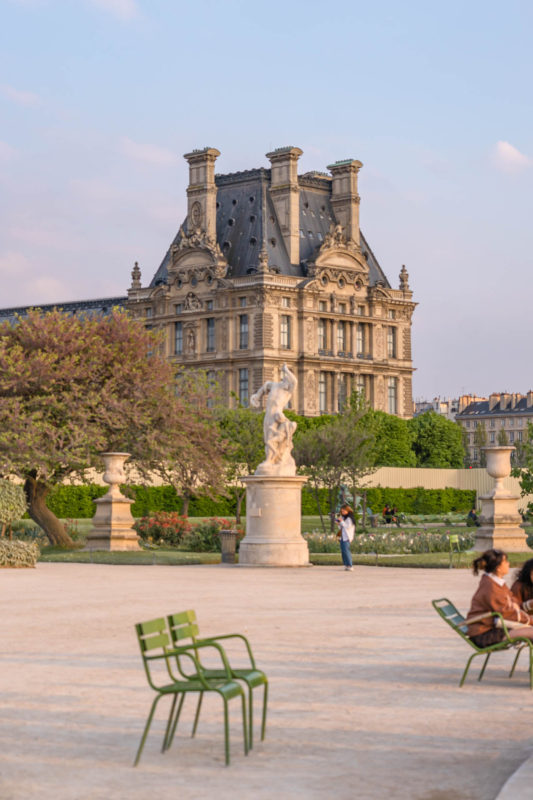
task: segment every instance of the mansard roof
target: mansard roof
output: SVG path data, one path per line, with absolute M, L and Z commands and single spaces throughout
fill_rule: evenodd
M 56 309 L 61 311 L 66 314 L 73 315 L 78 314 L 91 316 L 96 315 L 101 316 L 105 316 L 111 313 L 112 309 L 116 307 L 125 307 L 127 301 L 127 297 L 120 297 L 104 298 L 91 300 L 73 301 L 63 303 L 43 304 L 37 304 L 33 306 L 26 306 L 0 309 L 0 322 L 8 321 L 12 323 L 16 323 L 17 317 L 25 317 L 30 309 L 35 308 L 45 312 L 50 312 Z
M 512 408 L 510 396 L 507 400 L 501 401 L 495 404 L 491 410 L 489 400 L 479 401 L 471 403 L 457 415 L 457 418 L 464 418 L 484 416 L 510 415 L 521 414 L 528 412 L 530 415 L 533 411 L 533 406 L 528 405 L 528 397 L 524 394 L 516 403 Z
M 267 250 L 269 267 L 285 275 L 306 276 L 306 262 L 313 259 L 335 220 L 331 202 L 331 177 L 319 172 L 306 173 L 298 177 L 300 190 L 299 228 L 300 234 L 300 260 L 298 264 L 291 264 L 268 188 L 270 184 L 271 169 L 260 168 L 223 175 L 216 175 L 217 198 L 216 234 L 218 243 L 229 264 L 228 277 L 240 277 L 252 272 L 259 263 L 259 254 L 264 242 Z M 374 254 L 361 232 L 361 249 L 369 267 L 370 286 L 382 283 L 386 288 L 390 285 Z M 166 281 L 171 249 L 181 239 L 178 231 L 150 284 L 151 288 Z M 186 220 L 182 225 L 186 231 Z

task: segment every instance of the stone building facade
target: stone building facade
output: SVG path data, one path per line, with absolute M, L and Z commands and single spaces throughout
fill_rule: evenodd
M 513 393 L 493 393 L 487 398 L 483 398 L 466 395 L 459 398 L 459 412 L 456 416 L 456 421 L 462 426 L 464 433 L 464 438 L 470 460 L 474 464 L 480 463 L 481 458 L 479 441 L 483 439 L 488 447 L 506 443 L 517 447 L 528 440 L 528 423 L 533 423 L 533 391 L 528 391 L 527 394 Z M 482 436 L 476 436 L 476 430 L 481 427 L 485 430 Z
M 175 363 L 207 371 L 209 378 L 218 383 L 228 402 L 248 402 L 248 397 L 268 379 L 276 379 L 284 361 L 298 377 L 298 388 L 292 404 L 295 411 L 310 416 L 339 410 L 354 388 L 363 392 L 372 407 L 403 417 L 412 417 L 412 383 L 411 324 L 414 305 L 405 267 L 400 272 L 398 289 L 392 288 L 359 228 L 358 173 L 363 164 L 355 160 L 339 161 L 328 167 L 330 174 L 312 172 L 298 175 L 299 147 L 284 147 L 267 154 L 271 166 L 225 175 L 215 175 L 215 162 L 220 153 L 212 147 L 186 154 L 189 166 L 188 207 L 186 218 L 149 285 L 143 287 L 139 267 L 135 264 L 126 307 L 149 327 L 163 331 L 165 355 Z

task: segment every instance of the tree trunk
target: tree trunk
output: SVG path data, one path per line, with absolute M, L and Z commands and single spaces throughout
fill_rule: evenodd
M 183 503 L 181 511 L 181 515 L 187 517 L 188 515 L 189 506 L 190 500 L 190 493 L 186 490 L 184 490 L 183 495 Z
M 49 487 L 44 483 L 32 477 L 27 477 L 25 483 L 24 488 L 28 504 L 28 512 L 31 518 L 35 522 L 43 529 L 52 545 L 59 545 L 63 547 L 73 547 L 74 543 L 66 531 L 65 527 L 57 517 L 46 506 L 45 499 L 49 491 Z
M 236 525 L 240 524 L 241 520 L 241 512 L 242 502 L 245 496 L 245 490 L 240 492 L 236 488 L 236 518 L 235 523 Z

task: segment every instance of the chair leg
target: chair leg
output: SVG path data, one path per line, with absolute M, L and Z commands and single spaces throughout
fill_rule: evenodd
M 248 689 L 249 716 L 248 729 L 248 746 L 250 750 L 253 749 L 253 690 L 251 686 L 249 686 Z
M 478 677 L 478 681 L 481 681 L 483 677 L 488 661 L 490 657 L 491 653 L 489 651 L 486 656 L 483 666 L 480 673 Z
M 162 695 L 159 694 L 155 699 L 152 704 L 151 708 L 144 730 L 138 750 L 136 756 L 133 766 L 137 766 L 140 759 L 149 730 L 153 717 L 157 704 Z
M 225 747 L 225 762 L 226 766 L 230 766 L 230 752 L 229 731 L 228 708 L 228 704 L 226 699 L 223 695 L 224 713 L 224 725 Z
M 513 677 L 514 673 L 518 660 L 523 648 L 523 644 L 521 646 L 517 648 L 517 652 L 515 657 L 513 663 L 511 670 L 509 674 L 509 678 Z
M 264 687 L 263 710 L 262 716 L 261 737 L 262 742 L 265 737 L 266 722 L 267 710 L 268 688 L 268 682 L 265 682 Z
M 247 730 L 246 717 L 246 705 L 244 691 L 241 697 L 243 728 L 244 752 L 247 756 L 250 750 L 249 739 L 249 734 Z M 250 691 L 251 694 L 251 688 Z
M 172 726 L 174 710 L 175 708 L 178 696 L 176 693 L 173 698 L 164 737 L 161 751 L 164 752 L 167 748 L 168 738 L 171 727 Z
M 462 687 L 466 679 L 469 669 L 471 663 L 474 657 L 475 658 L 478 654 L 479 653 L 474 653 L 468 660 L 464 671 L 459 686 Z
M 174 718 L 172 729 L 168 738 L 166 750 L 170 749 L 173 740 L 175 735 L 179 719 L 184 701 L 185 697 L 185 693 L 182 693 L 180 699 L 175 717 Z
M 200 713 L 202 702 L 204 692 L 200 692 L 193 726 L 192 731 L 191 738 L 194 738 L 197 729 Z

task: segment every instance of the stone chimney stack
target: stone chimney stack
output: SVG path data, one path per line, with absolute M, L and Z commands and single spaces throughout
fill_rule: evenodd
M 533 406 L 533 391 L 529 390 L 527 394 L 527 408 L 529 408 Z
M 489 410 L 492 411 L 498 404 L 500 400 L 500 396 L 499 393 L 492 393 L 489 397 Z
M 510 394 L 508 393 L 501 393 L 500 396 L 500 410 L 502 410 L 506 409 L 509 403 L 510 398 Z
M 212 238 L 216 240 L 216 207 L 215 162 L 220 153 L 217 149 L 207 147 L 201 150 L 195 150 L 183 156 L 189 164 L 189 185 L 187 189 L 188 204 L 187 225 L 187 230 L 189 234 L 196 230 L 204 232 Z
M 358 173 L 363 165 L 360 161 L 348 159 L 343 161 L 338 161 L 328 167 L 333 176 L 331 201 L 337 223 L 341 225 L 346 239 L 354 242 L 358 247 L 360 244 L 359 215 L 360 197 L 358 193 Z
M 277 149 L 265 155 L 271 161 L 271 176 L 270 195 L 274 205 L 290 260 L 291 264 L 298 264 L 300 260 L 299 221 L 299 207 L 298 160 L 303 152 L 300 148 L 290 146 Z

